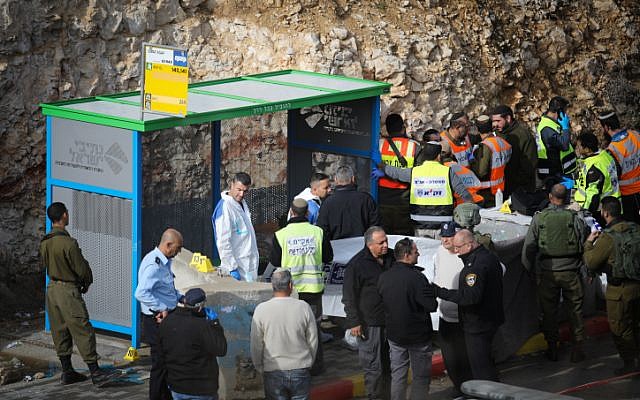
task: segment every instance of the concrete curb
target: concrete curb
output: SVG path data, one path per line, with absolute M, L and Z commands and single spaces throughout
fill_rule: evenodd
M 363 374 L 358 374 L 335 381 L 319 385 L 312 388 L 310 396 L 312 400 L 345 400 L 365 396 L 364 383 L 364 378 Z M 609 325 L 606 316 L 596 316 L 584 320 L 585 332 L 587 336 L 598 336 L 609 332 Z M 516 353 L 516 355 L 525 355 L 546 350 L 547 346 L 542 333 L 537 333 L 530 338 Z M 440 353 L 435 353 L 432 358 L 432 377 L 439 377 L 444 375 L 445 370 L 444 359 Z M 571 341 L 571 336 L 570 329 L 568 323 L 560 325 L 560 335 L 561 341 Z

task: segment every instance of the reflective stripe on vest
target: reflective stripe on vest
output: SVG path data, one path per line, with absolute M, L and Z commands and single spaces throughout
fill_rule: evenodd
M 538 157 L 538 165 L 537 170 L 539 174 L 548 175 L 550 172 L 546 147 L 542 139 L 542 130 L 547 127 L 560 134 L 561 134 L 561 125 L 552 119 L 545 115 L 543 115 L 536 129 L 536 142 Z M 560 162 L 562 166 L 562 173 L 569 174 L 575 171 L 577 167 L 577 158 L 575 154 L 573 146 L 569 143 L 569 149 L 560 151 Z
M 428 215 L 414 214 L 410 214 L 410 219 L 415 221 L 424 222 L 435 222 L 439 223 L 451 221 L 453 220 L 453 216 L 440 216 Z
M 581 205 L 582 208 L 589 209 L 591 204 L 591 199 L 593 195 L 599 194 L 600 199 L 607 196 L 613 196 L 619 198 L 620 194 L 615 163 L 611 155 L 604 151 L 599 152 L 583 160 L 579 160 L 578 167 L 578 176 L 576 182 L 576 191 L 574 196 L 574 200 Z M 586 180 L 588 171 L 594 166 L 602 173 L 605 178 L 601 194 L 598 189 L 592 182 L 592 189 L 587 185 Z
M 422 165 L 413 168 L 411 176 L 410 204 L 416 205 L 433 206 L 452 205 L 454 200 L 449 177 L 450 168 L 441 164 L 436 161 L 425 161 Z
M 640 192 L 640 134 L 632 130 L 627 130 L 619 140 L 611 142 L 608 148 L 617 161 L 621 169 L 621 174 L 619 177 L 619 182 L 620 190 L 622 195 L 630 195 Z
M 506 166 L 510 159 L 512 152 L 512 146 L 505 140 L 496 136 L 486 137 L 482 142 L 491 150 L 491 165 L 490 180 L 481 183 L 484 188 L 491 188 L 491 193 L 495 195 L 498 189 L 504 192 L 505 188 L 505 184 L 504 175 Z
M 292 277 L 293 284 L 298 292 L 307 293 L 318 293 L 324 291 L 324 282 L 322 256 L 322 249 L 323 233 L 322 229 L 307 222 L 300 222 L 290 224 L 275 233 L 276 238 L 282 249 L 282 254 L 281 267 L 290 270 Z
M 396 146 L 400 154 L 404 157 L 407 162 L 406 168 L 411 168 L 414 164 L 414 160 L 418 147 L 418 143 L 411 139 L 404 137 L 393 137 L 392 140 Z M 385 164 L 400 168 L 404 168 L 386 139 L 380 139 L 379 144 L 382 162 Z M 402 182 L 386 177 L 383 177 L 379 179 L 378 183 L 380 187 L 399 189 L 406 189 L 410 186 L 406 183 Z
M 443 163 L 448 166 L 462 181 L 471 195 L 474 203 L 479 203 L 483 201 L 483 197 L 478 194 L 478 191 L 482 189 L 481 182 L 473 172 L 471 169 L 464 167 L 457 163 L 452 161 Z M 464 201 L 461 196 L 454 192 L 455 204 L 456 205 L 464 203 Z
M 470 165 L 469 161 L 471 157 L 472 153 L 472 148 L 470 139 L 468 135 L 466 137 L 463 145 L 458 145 L 451 140 L 447 134 L 447 131 L 442 131 L 440 134 L 442 140 L 447 140 L 450 146 L 452 153 L 459 164 L 466 167 Z

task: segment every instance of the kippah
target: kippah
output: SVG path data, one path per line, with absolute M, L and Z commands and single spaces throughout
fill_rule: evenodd
M 308 206 L 308 205 L 307 201 L 301 198 L 295 198 L 292 203 L 293 206 L 297 208 L 304 208 Z

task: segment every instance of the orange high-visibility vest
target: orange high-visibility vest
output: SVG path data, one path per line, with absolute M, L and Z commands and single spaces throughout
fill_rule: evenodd
M 451 140 L 448 136 L 446 131 L 442 131 L 440 134 L 441 139 L 448 141 L 452 152 L 455 158 L 459 164 L 465 167 L 469 167 L 470 163 L 469 163 L 472 153 L 472 147 L 470 139 L 468 135 L 466 137 L 463 145 L 458 145 Z
M 418 147 L 418 143 L 411 139 L 404 137 L 393 137 L 391 139 L 394 143 L 399 151 L 404 157 L 407 162 L 406 168 L 410 168 L 414 166 L 414 162 Z M 381 157 L 383 163 L 389 165 L 400 168 L 403 168 L 398 158 L 386 138 L 381 138 L 379 142 Z M 410 185 L 387 177 L 381 177 L 378 182 L 380 187 L 396 189 L 407 189 Z
M 622 195 L 630 195 L 640 192 L 640 133 L 633 130 L 628 130 L 618 139 L 610 143 L 608 147 L 609 151 L 616 160 L 621 169 L 621 173 L 619 179 L 620 190 Z
M 474 203 L 480 203 L 483 201 L 483 197 L 478 194 L 478 191 L 482 189 L 482 185 L 481 182 L 473 172 L 472 170 L 457 163 L 452 161 L 444 162 L 444 165 L 449 166 L 460 179 L 462 180 L 471 196 Z M 455 206 L 464 203 L 464 201 L 461 196 L 454 192 Z
M 491 188 L 491 192 L 494 196 L 499 188 L 503 193 L 505 189 L 505 182 L 504 178 L 506 165 L 510 159 L 512 152 L 512 146 L 505 140 L 496 136 L 491 136 L 484 139 L 482 143 L 488 147 L 492 151 L 491 162 L 491 169 L 489 181 L 482 182 L 483 188 Z

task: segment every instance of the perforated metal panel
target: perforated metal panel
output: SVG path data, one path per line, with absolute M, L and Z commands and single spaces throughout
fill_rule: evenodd
M 70 220 L 68 231 L 78 242 L 84 256 L 91 266 L 94 282 L 84 297 L 91 319 L 127 327 L 131 327 L 132 271 L 131 259 L 132 249 L 132 201 L 113 197 L 53 186 L 52 200 L 64 202 L 69 210 Z

